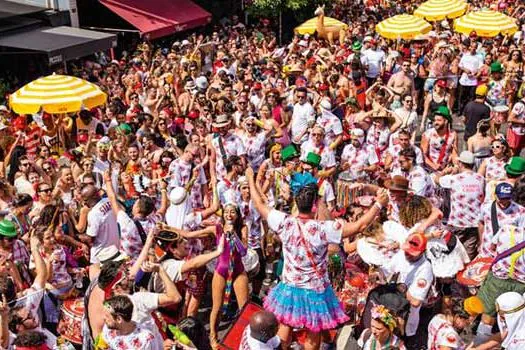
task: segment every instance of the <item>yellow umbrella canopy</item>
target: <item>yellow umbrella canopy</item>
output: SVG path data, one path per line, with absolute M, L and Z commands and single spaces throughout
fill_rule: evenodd
M 454 18 L 458 17 L 462 15 L 466 12 L 468 5 L 465 0 L 429 0 L 421 5 L 413 14 L 418 17 L 424 18 L 429 21 L 435 21 L 442 20 L 446 18 Z
M 52 74 L 54 75 L 43 77 L 27 84 L 10 96 L 9 101 L 11 107 L 17 114 L 33 114 L 42 110 L 51 114 L 55 114 L 73 112 L 79 111 L 83 107 L 90 109 L 97 106 L 103 105 L 107 99 L 107 95 L 96 85 L 76 77 Z
M 295 28 L 295 32 L 302 35 L 307 34 L 312 34 L 316 31 L 317 27 L 317 17 L 314 17 Z M 348 27 L 348 25 L 336 19 L 329 17 L 324 17 L 324 24 L 325 28 L 333 28 L 338 31 L 342 29 L 346 30 Z
M 383 21 L 376 25 L 376 31 L 383 37 L 389 39 L 403 39 L 410 40 L 419 35 L 428 33 L 433 28 L 430 24 L 424 20 L 418 17 L 411 15 L 403 14 L 394 16 Z
M 491 10 L 483 10 L 469 13 L 464 16 L 459 18 L 454 21 L 454 30 L 460 33 L 468 35 L 474 30 L 478 36 L 485 37 L 496 37 L 498 34 L 509 35 L 513 34 L 519 29 L 515 22 L 515 19 L 499 12 Z

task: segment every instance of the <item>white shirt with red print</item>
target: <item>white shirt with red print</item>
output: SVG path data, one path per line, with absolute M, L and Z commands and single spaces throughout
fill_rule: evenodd
M 366 143 L 372 146 L 380 159 L 382 160 L 389 145 L 390 129 L 388 128 L 379 129 L 373 124 L 368 130 L 366 138 Z
M 379 163 L 379 160 L 375 151 L 372 146 L 368 145 L 364 145 L 360 148 L 356 148 L 353 144 L 349 144 L 344 147 L 341 157 L 341 164 L 349 163 L 350 166 L 348 170 L 357 177 L 362 177 L 362 168 Z
M 447 164 L 450 160 L 457 136 L 456 131 L 449 131 L 449 136 L 445 146 L 446 136 L 440 136 L 437 132 L 435 128 L 432 128 L 426 131 L 425 131 L 424 135 L 428 141 L 429 147 L 428 152 L 428 156 L 432 162 L 433 162 L 439 165 L 442 164 Z M 438 162 L 442 147 L 445 147 L 444 156 L 439 164 Z
M 447 347 L 453 349 L 463 349 L 465 344 L 463 342 L 461 338 L 451 323 L 445 319 L 445 315 L 439 314 L 433 317 L 428 327 L 428 344 L 427 348 L 430 350 L 438 350 L 442 347 Z
M 339 244 L 341 241 L 343 224 L 338 221 L 321 221 L 310 219 L 303 219 L 295 217 L 276 210 L 271 210 L 268 217 L 268 224 L 271 229 L 278 234 L 283 244 L 284 262 L 284 266 L 282 276 L 282 281 L 291 286 L 323 292 L 330 283 L 327 270 L 327 265 L 328 243 Z
M 486 166 L 485 177 L 487 182 L 494 180 L 502 180 L 506 179 L 506 172 L 504 167 L 508 162 L 504 159 L 498 159 L 493 156 L 486 159 Z
M 495 277 L 501 279 L 511 279 L 525 284 L 525 251 L 523 249 L 509 256 L 499 260 L 492 266 L 492 271 Z M 493 237 L 492 242 L 496 247 L 496 254 L 500 254 L 505 251 L 524 241 L 525 241 L 525 228 L 512 225 L 505 225 L 500 228 L 497 234 Z
M 180 158 L 171 162 L 169 169 L 170 180 L 169 185 L 170 188 L 177 187 L 183 187 L 187 185 L 190 180 L 192 176 L 192 164 L 185 162 Z M 190 199 L 192 208 L 204 208 L 202 195 L 201 186 L 207 183 L 207 181 L 204 170 L 200 168 L 198 176 L 191 190 L 190 195 Z
M 323 112 L 321 116 L 317 118 L 316 124 L 320 125 L 325 131 L 325 137 L 324 142 L 328 145 L 332 144 L 337 138 L 337 137 L 343 133 L 342 123 L 337 116 L 330 112 Z
M 451 196 L 450 201 L 451 205 L 451 209 L 448 221 L 449 226 L 461 228 L 476 227 L 479 220 L 479 210 L 482 205 L 484 197 L 484 177 L 472 171 L 467 171 L 452 175 L 447 175 L 440 178 L 439 182 L 441 187 L 451 189 Z
M 231 156 L 244 156 L 246 153 L 244 145 L 240 138 L 234 134 L 228 133 L 225 137 L 218 135 L 219 136 L 214 136 L 211 142 L 215 150 L 216 156 L 215 158 L 216 162 L 216 172 L 217 180 L 223 179 L 227 172 L 223 161 L 223 154 L 221 153 L 221 149 L 219 139 L 222 139 L 222 144 L 224 149 L 225 155 L 228 159 Z
M 256 172 L 264 161 L 265 159 L 265 150 L 267 142 L 266 133 L 264 132 L 260 132 L 253 136 L 252 136 L 247 133 L 243 133 L 240 137 L 244 146 L 246 153 L 247 160 L 249 164 L 254 170 Z
M 127 255 L 133 259 L 137 259 L 143 247 L 143 245 L 137 226 L 133 220 L 127 215 L 125 211 L 119 210 L 117 217 L 117 222 L 119 226 L 120 232 L 120 249 Z M 145 228 L 145 234 L 147 232 Z
M 248 229 L 248 247 L 254 249 L 261 248 L 261 240 L 263 236 L 262 229 L 261 230 L 262 219 L 260 213 L 256 209 L 254 204 L 252 200 L 246 201 L 241 200 L 239 208 L 243 219 Z
M 143 328 L 137 323 L 134 331 L 126 335 L 119 335 L 117 330 L 113 329 L 109 329 L 107 326 L 103 326 L 102 337 L 111 350 L 156 350 L 153 341 L 154 337 L 151 331 Z
M 480 220 L 483 225 L 483 232 L 480 250 L 480 255 L 488 257 L 495 257 L 496 253 L 495 248 L 493 245 L 493 240 L 494 234 L 492 224 L 492 202 L 486 204 L 482 207 Z M 496 204 L 496 217 L 500 228 L 507 225 L 512 225 L 520 227 L 525 226 L 525 208 L 515 202 L 513 202 L 505 209 L 503 209 Z
M 306 160 L 308 153 L 314 153 L 321 156 L 320 166 L 324 169 L 330 168 L 336 166 L 335 154 L 324 142 L 319 146 L 314 145 L 313 140 L 309 139 L 301 145 L 301 159 L 302 161 Z

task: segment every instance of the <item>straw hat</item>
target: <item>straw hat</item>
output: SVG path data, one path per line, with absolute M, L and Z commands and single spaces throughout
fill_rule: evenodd
M 231 121 L 229 117 L 227 115 L 223 114 L 217 116 L 212 124 L 212 126 L 216 128 L 221 128 L 230 125 Z

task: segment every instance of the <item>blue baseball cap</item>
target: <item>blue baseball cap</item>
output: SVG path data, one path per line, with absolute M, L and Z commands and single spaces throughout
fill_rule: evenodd
M 504 182 L 497 185 L 495 191 L 496 195 L 498 199 L 511 199 L 513 195 L 513 187 L 511 184 L 507 183 Z

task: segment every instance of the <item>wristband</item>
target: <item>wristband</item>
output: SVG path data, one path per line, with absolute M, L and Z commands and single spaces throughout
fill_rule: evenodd
M 378 208 L 379 211 L 382 210 L 383 207 L 382 204 L 378 203 L 380 202 L 376 202 L 375 201 L 374 206 Z

